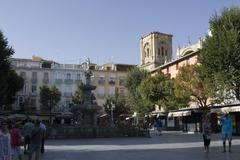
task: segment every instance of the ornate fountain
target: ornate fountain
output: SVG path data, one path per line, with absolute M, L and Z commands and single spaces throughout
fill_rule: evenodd
M 86 84 L 82 84 L 81 87 L 84 93 L 84 101 L 82 105 L 79 105 L 79 108 L 81 112 L 81 115 L 78 116 L 81 116 L 81 125 L 85 127 L 96 127 L 97 125 L 97 119 L 100 109 L 101 111 L 101 106 L 96 105 L 98 104 L 93 103 L 92 96 L 92 90 L 95 90 L 96 86 L 91 85 L 91 79 L 92 73 L 90 69 L 90 62 L 89 57 L 86 61 L 85 70 Z

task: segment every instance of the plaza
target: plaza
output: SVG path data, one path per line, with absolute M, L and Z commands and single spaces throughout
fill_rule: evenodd
M 81 159 L 94 160 L 96 159 L 101 160 L 145 160 L 155 159 L 178 160 L 216 160 L 238 160 L 240 155 L 239 148 L 240 150 L 240 137 L 233 137 L 233 146 L 232 153 L 222 153 L 222 143 L 220 134 L 212 134 L 212 140 L 211 145 L 209 153 L 205 153 L 203 148 L 202 135 L 198 133 L 196 134 L 192 133 L 176 132 L 163 132 L 163 136 L 157 136 L 151 133 L 151 138 L 121 138 L 85 139 L 47 140 L 46 145 L 46 151 L 41 160 L 77 160 Z

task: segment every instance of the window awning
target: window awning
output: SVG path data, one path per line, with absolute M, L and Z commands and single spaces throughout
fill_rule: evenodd
M 168 117 L 176 117 L 189 116 L 191 115 L 191 111 L 178 111 L 174 112 L 170 112 L 168 113 Z
M 154 111 L 150 113 L 152 114 L 150 115 L 155 116 L 165 116 L 167 115 L 163 112 L 162 112 L 158 111 L 160 112 Z
M 211 113 L 223 113 L 236 112 L 240 112 L 240 106 L 232 106 L 228 107 L 216 108 L 211 108 Z

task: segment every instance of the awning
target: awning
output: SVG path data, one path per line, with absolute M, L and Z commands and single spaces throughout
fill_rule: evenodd
M 22 114 L 13 114 L 6 117 L 9 119 L 26 119 L 26 115 Z
M 152 114 L 150 115 L 156 116 L 154 115 L 159 116 L 166 116 L 165 112 L 159 111 L 154 111 L 150 113 Z
M 107 117 L 109 115 L 107 114 L 103 114 L 99 116 L 100 118 Z
M 216 108 L 211 108 L 211 113 L 223 113 L 236 112 L 240 112 L 240 106 L 232 106 L 228 107 Z
M 170 112 L 168 113 L 168 117 L 176 117 L 189 116 L 191 115 L 191 111 L 178 111 L 174 112 Z

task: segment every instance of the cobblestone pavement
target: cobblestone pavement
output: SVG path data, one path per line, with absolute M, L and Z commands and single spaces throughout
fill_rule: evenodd
M 116 138 L 94 139 L 49 140 L 46 143 L 46 152 L 42 158 L 42 160 L 110 160 L 153 160 L 157 159 L 168 160 L 240 160 L 240 137 L 234 137 L 233 144 L 232 153 L 222 153 L 222 144 L 220 135 L 213 135 L 211 143 L 210 153 L 205 153 L 203 149 L 203 145 L 202 138 L 201 134 L 193 134 L 178 132 L 164 132 L 161 136 L 151 135 L 151 138 Z

